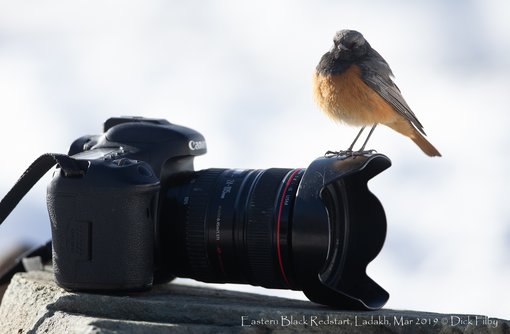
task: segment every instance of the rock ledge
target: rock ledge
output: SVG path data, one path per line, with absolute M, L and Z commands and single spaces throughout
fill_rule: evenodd
M 309 302 L 237 292 L 172 284 L 157 286 L 148 292 L 126 295 L 104 295 L 66 292 L 54 283 L 52 272 L 42 272 L 18 273 L 11 281 L 0 307 L 0 333 L 174 333 L 275 333 L 335 333 L 339 332 L 362 333 L 510 333 L 510 321 L 484 316 L 389 310 L 385 309 L 373 312 L 358 312 L 334 310 Z

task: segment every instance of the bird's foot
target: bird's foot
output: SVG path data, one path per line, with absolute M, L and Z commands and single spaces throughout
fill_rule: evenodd
M 354 153 L 353 152 L 352 150 L 348 150 L 332 151 L 329 150 L 323 155 L 328 158 L 332 157 L 345 156 L 350 156 Z
M 329 151 L 329 150 L 323 155 L 327 158 L 336 157 L 354 157 L 358 156 L 369 155 L 377 153 L 377 151 L 373 149 L 367 150 L 362 150 L 354 151 L 350 149 L 346 149 L 348 150 L 333 151 Z
M 361 150 L 355 151 L 354 150 L 353 155 L 358 156 L 367 155 L 371 155 L 376 153 L 378 152 L 374 149 L 369 149 L 371 150 Z

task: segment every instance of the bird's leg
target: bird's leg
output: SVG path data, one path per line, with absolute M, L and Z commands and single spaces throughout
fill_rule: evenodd
M 358 152 L 362 153 L 363 151 L 364 153 L 364 150 L 367 144 L 369 139 L 374 131 L 377 125 L 377 123 L 375 123 L 372 127 L 364 143 Z
M 354 146 L 357 141 L 364 130 L 366 126 L 363 126 L 360 130 L 359 132 L 352 143 L 349 147 L 346 152 L 352 152 Z M 373 131 L 372 129 L 371 132 Z
M 352 143 L 347 150 L 341 150 L 337 152 L 333 151 L 327 151 L 325 154 L 326 157 L 342 155 L 353 156 L 362 155 L 366 153 L 372 153 L 376 151 L 374 150 L 364 151 L 369 139 L 374 131 L 377 125 L 377 123 L 375 123 L 370 130 L 370 131 L 365 141 L 362 146 L 358 151 L 354 152 L 353 153 L 353 148 L 359 138 L 363 132 L 366 127 L 367 126 L 362 127 Z
M 361 135 L 365 128 L 365 126 L 363 126 L 360 130 L 359 132 L 352 143 L 347 150 L 333 151 L 327 151 L 325 154 L 326 157 L 334 156 L 345 155 L 349 156 L 353 154 L 353 148 L 355 144 Z

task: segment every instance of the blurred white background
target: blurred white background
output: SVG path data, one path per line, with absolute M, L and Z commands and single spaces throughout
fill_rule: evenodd
M 66 152 L 71 142 L 80 135 L 101 133 L 102 122 L 111 116 L 134 115 L 163 118 L 198 130 L 207 138 L 209 154 L 196 160 L 196 168 L 220 167 L 233 168 L 305 167 L 327 150 L 347 147 L 358 130 L 333 123 L 319 111 L 311 96 L 311 75 L 322 54 L 330 48 L 335 31 L 345 28 L 359 30 L 389 63 L 406 100 L 423 123 L 430 140 L 444 156 L 432 159 L 424 155 L 410 140 L 383 126 L 376 130 L 369 146 L 390 157 L 394 165 L 369 184 L 386 209 L 389 230 L 384 248 L 369 267 L 369 275 L 392 294 L 386 308 L 472 313 L 510 318 L 510 252 L 509 159 L 506 154 L 510 140 L 507 128 L 510 120 L 510 2 L 506 1 L 318 1 L 175 1 L 0 1 L 0 149 L 1 157 L 0 192 L 2 196 L 37 156 L 46 152 Z M 0 251 L 15 242 L 43 243 L 50 236 L 45 201 L 46 176 L 0 228 Z

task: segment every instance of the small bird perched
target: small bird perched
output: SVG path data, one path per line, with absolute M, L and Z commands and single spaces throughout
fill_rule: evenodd
M 425 133 L 423 127 L 402 96 L 400 91 L 391 78 L 393 74 L 389 66 L 379 53 L 372 48 L 360 32 L 352 30 L 342 30 L 337 32 L 334 38 L 334 44 L 330 51 L 324 54 L 316 68 L 313 78 L 313 87 L 315 99 L 328 116 L 335 120 L 343 121 L 348 124 L 362 127 L 351 146 L 344 152 L 351 155 L 353 146 L 367 125 L 373 126 L 359 152 L 363 151 L 369 139 L 377 124 L 383 124 L 410 138 L 429 156 L 441 156 L 438 150 L 424 137 Z

